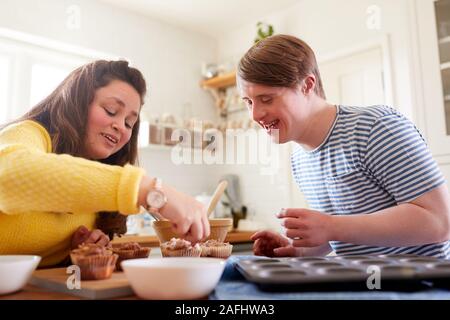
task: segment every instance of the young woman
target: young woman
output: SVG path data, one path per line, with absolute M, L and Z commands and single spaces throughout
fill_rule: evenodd
M 277 143 L 296 142 L 298 147 L 291 156 L 292 171 L 296 182 L 307 199 L 310 209 L 298 208 L 283 209 L 278 215 L 286 232 L 285 236 L 271 231 L 262 231 L 253 235 L 255 254 L 271 256 L 299 256 L 324 255 L 334 250 L 339 255 L 372 254 L 414 254 L 450 258 L 450 196 L 444 178 L 432 157 L 421 134 L 411 122 L 394 109 L 387 106 L 356 106 L 334 105 L 326 101 L 321 79 L 314 53 L 306 43 L 295 37 L 286 35 L 276 35 L 258 42 L 241 59 L 238 69 L 238 87 L 253 120 L 260 124 Z
M 111 235 L 125 232 L 126 215 L 139 213 L 141 206 L 158 213 L 173 222 L 175 230 L 191 241 L 197 241 L 209 235 L 209 224 L 204 207 L 198 202 L 157 179 L 157 172 L 151 172 L 147 176 L 143 170 L 135 166 L 137 158 L 137 141 L 139 126 L 139 115 L 146 91 L 146 83 L 141 73 L 124 61 L 96 61 L 75 70 L 46 98 L 21 118 L 6 126 L 0 132 L 0 254 L 34 254 L 42 256 L 41 267 L 59 264 L 68 256 L 69 250 L 82 242 L 93 242 L 106 245 L 110 239 L 103 232 Z M 96 227 L 103 230 L 92 231 Z

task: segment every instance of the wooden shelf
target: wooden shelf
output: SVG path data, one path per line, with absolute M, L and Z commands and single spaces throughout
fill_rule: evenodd
M 208 90 L 212 95 L 214 97 L 219 116 L 223 117 L 227 117 L 227 112 L 225 103 L 226 97 L 226 89 L 236 85 L 236 73 L 237 72 L 233 71 L 210 79 L 201 81 L 200 86 L 204 89 Z
M 234 71 L 209 79 L 205 80 L 201 82 L 201 87 L 205 89 L 225 89 L 228 87 L 234 86 L 236 83 L 236 73 Z
M 446 70 L 450 69 L 450 62 L 444 62 L 446 63 L 441 63 L 441 70 Z
M 439 39 L 439 44 L 450 44 L 450 36 L 447 36 L 447 37 Z

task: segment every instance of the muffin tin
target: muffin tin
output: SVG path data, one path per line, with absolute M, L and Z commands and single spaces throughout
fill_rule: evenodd
M 423 286 L 425 281 L 431 281 L 437 284 L 447 286 L 450 281 L 450 261 L 429 257 L 410 255 L 365 255 L 360 256 L 314 257 L 284 258 L 269 258 L 259 257 L 255 259 L 244 259 L 237 262 L 236 267 L 246 279 L 259 285 L 262 289 L 275 290 L 289 290 L 330 289 L 362 289 L 367 290 L 367 280 L 374 274 L 374 270 L 371 266 L 379 266 L 382 289 L 408 290 Z M 426 286 L 431 285 L 427 282 Z

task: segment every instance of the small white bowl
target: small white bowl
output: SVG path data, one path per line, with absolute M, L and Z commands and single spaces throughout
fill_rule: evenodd
M 134 291 L 140 298 L 149 299 L 195 299 L 207 296 L 215 287 L 219 281 L 225 266 L 225 261 L 221 259 L 209 258 L 174 257 L 172 258 L 160 258 L 140 259 L 126 260 L 122 262 L 122 267 Z
M 41 260 L 41 256 L 27 255 L 0 255 L 0 295 L 11 293 L 22 289 L 29 280 L 33 272 L 36 268 Z

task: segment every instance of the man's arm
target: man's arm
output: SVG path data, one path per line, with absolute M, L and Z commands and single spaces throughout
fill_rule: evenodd
M 332 252 L 333 250 L 329 243 L 328 242 L 318 247 L 302 247 L 301 250 L 301 256 L 304 257 L 321 256 L 325 256 Z
M 332 216 L 330 225 L 331 231 L 331 239 L 339 241 L 363 245 L 386 246 L 412 246 L 424 244 L 443 242 L 450 239 L 450 197 L 447 185 L 443 184 L 408 203 L 405 203 L 369 214 L 361 214 L 345 216 Z

